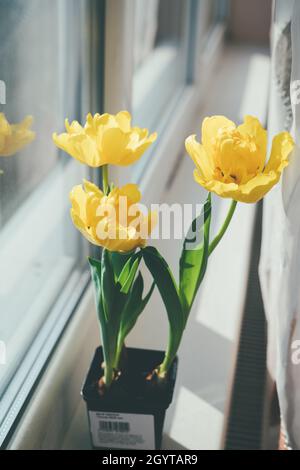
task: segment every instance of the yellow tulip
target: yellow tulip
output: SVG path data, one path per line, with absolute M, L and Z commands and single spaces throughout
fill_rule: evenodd
M 70 125 L 67 119 L 65 123 L 67 132 L 59 135 L 53 133 L 53 140 L 58 147 L 68 153 L 74 158 L 81 162 L 91 167 L 99 167 L 107 164 L 123 166 L 129 165 L 137 161 L 155 140 L 158 134 L 154 133 L 149 136 L 148 130 L 135 127 L 131 127 L 131 115 L 126 111 L 122 111 L 115 115 L 107 114 L 102 115 L 98 114 L 92 115 L 88 114 L 86 123 L 83 128 L 77 121 L 73 121 Z
M 35 134 L 30 128 L 32 124 L 33 118 L 30 116 L 25 117 L 23 121 L 17 124 L 10 124 L 7 120 L 4 113 L 0 113 L 0 156 L 8 157 L 14 154 L 20 150 L 25 146 L 31 142 L 35 138 Z
M 72 204 L 71 213 L 71 217 L 76 228 L 93 244 L 104 247 L 110 251 L 127 252 L 131 251 L 139 247 L 143 247 L 156 222 L 156 216 L 153 212 L 145 216 L 141 211 L 137 203 L 141 200 L 141 195 L 137 186 L 133 184 L 128 184 L 120 188 L 115 188 L 106 196 L 97 186 L 90 182 L 85 180 L 83 186 L 79 185 L 74 187 L 70 194 L 70 199 Z
M 274 137 L 269 160 L 266 164 L 267 132 L 261 125 L 257 118 L 250 116 L 244 117 L 244 123 L 237 127 L 232 121 L 223 116 L 214 116 L 204 119 L 202 126 L 202 144 L 196 141 L 196 136 L 192 135 L 186 139 L 186 150 L 193 160 L 196 166 L 194 177 L 197 182 L 206 189 L 222 197 L 248 203 L 253 203 L 259 201 L 279 181 L 282 171 L 288 164 L 288 157 L 294 146 L 293 140 L 289 132 L 282 132 Z

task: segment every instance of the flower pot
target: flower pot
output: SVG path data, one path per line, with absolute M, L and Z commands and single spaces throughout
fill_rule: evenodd
M 166 411 L 172 400 L 176 377 L 178 359 L 175 359 L 165 379 L 159 380 L 155 377 L 149 380 L 149 375 L 163 359 L 164 353 L 160 351 L 130 348 L 126 348 L 126 372 L 122 373 L 117 381 L 103 394 L 99 389 L 98 383 L 103 374 L 102 364 L 103 360 L 102 348 L 98 347 L 96 350 L 81 393 L 86 403 L 87 408 L 91 440 L 93 449 L 108 449 L 155 450 L 161 448 L 163 426 Z

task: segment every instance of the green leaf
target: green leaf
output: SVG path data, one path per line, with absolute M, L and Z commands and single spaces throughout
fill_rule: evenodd
M 112 344 L 109 325 L 109 318 L 106 312 L 103 307 L 102 288 L 102 262 L 96 259 L 88 258 L 91 270 L 92 279 L 93 281 L 96 300 L 96 305 L 101 334 L 104 357 L 105 362 L 110 366 L 113 362 L 113 355 L 111 351 L 111 344 Z
M 119 342 L 123 343 L 125 339 L 130 332 L 136 324 L 138 318 L 145 308 L 153 292 L 156 283 L 153 283 L 148 293 L 143 300 L 142 296 L 144 287 L 143 277 L 140 272 L 133 285 L 132 289 L 128 296 L 128 299 L 123 310 L 122 315 L 121 321 L 119 338 Z
M 88 259 L 91 271 L 91 275 L 94 286 L 95 295 L 96 299 L 96 305 L 98 313 L 99 319 L 100 321 L 101 314 L 99 313 L 103 313 L 102 304 L 101 287 L 101 261 L 89 257 Z M 99 308 L 101 308 L 102 312 L 99 312 Z
M 163 301 L 166 308 L 169 322 L 169 338 L 164 360 L 162 364 L 158 366 L 160 373 L 165 374 L 171 365 L 179 348 L 185 326 L 185 317 L 177 285 L 174 279 L 171 271 L 167 263 L 164 259 L 154 247 L 147 247 L 143 249 L 143 258 L 158 288 Z
M 192 223 L 187 236 L 184 242 L 183 248 L 180 260 L 180 295 L 184 309 L 185 317 L 187 318 L 200 285 L 206 270 L 208 257 L 209 239 L 209 234 L 211 218 L 211 197 L 209 193 L 201 213 Z
M 142 250 L 144 261 L 152 275 L 157 286 L 167 311 L 170 327 L 173 332 L 182 332 L 184 328 L 184 320 L 183 311 L 179 294 L 178 288 L 174 279 L 171 271 L 166 261 L 160 254 L 156 248 L 152 247 L 147 247 Z
M 101 288 L 102 302 L 103 308 L 107 321 L 111 321 L 112 315 L 114 311 L 114 306 L 116 299 L 116 293 L 114 275 L 112 264 L 109 251 L 105 249 L 102 250 L 101 271 Z
M 134 252 L 128 253 L 111 252 L 111 259 L 113 267 L 116 282 L 123 268 L 126 263 L 130 258 Z
M 142 255 L 140 251 L 138 253 L 131 256 L 125 264 L 118 278 L 117 283 L 118 284 L 119 284 L 121 288 L 121 292 L 127 294 L 129 291 L 131 287 L 139 266 L 141 259 Z

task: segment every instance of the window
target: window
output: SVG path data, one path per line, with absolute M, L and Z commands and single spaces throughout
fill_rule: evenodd
M 51 138 L 52 131 L 63 131 L 64 118 L 83 120 L 87 112 L 101 112 L 105 101 L 105 110 L 112 113 L 125 108 L 132 110 L 134 123 L 159 131 L 159 138 L 150 159 L 144 156 L 134 168 L 122 168 L 120 173 L 125 181 L 138 181 L 143 192 L 143 203 L 156 202 L 176 166 L 177 158 L 183 154 L 183 141 L 194 125 L 194 116 L 201 100 L 202 90 L 198 85 L 199 74 L 209 76 L 206 69 L 198 69 L 195 65 L 199 63 L 206 39 L 202 26 L 214 24 L 216 16 L 206 15 L 212 0 L 35 0 L 0 0 L 0 53 L 1 67 L 0 78 L 6 85 L 6 104 L 0 107 L 11 122 L 18 122 L 27 114 L 33 114 L 36 140 L 17 155 L 6 159 L 0 157 L 0 167 L 5 173 L 0 177 L 0 446 L 65 327 L 89 279 L 86 263 L 87 245 L 70 223 L 68 194 L 73 185 L 79 183 L 84 175 L 85 168 L 66 155 L 56 150 Z M 66 409 L 62 420 L 72 420 Z M 115 182 L 122 183 L 122 178 L 116 175 Z M 6 366 L 1 364 L 6 355 Z M 159 165 L 163 160 L 163 172 Z
M 168 119 L 178 100 L 187 81 L 187 69 L 190 51 L 189 47 L 189 34 L 190 30 L 192 1 L 188 0 L 184 2 L 180 0 L 154 0 L 150 2 L 146 0 L 141 0 L 136 2 L 134 29 L 134 66 L 132 103 L 134 120 L 142 126 L 155 130 L 161 130 Z M 136 165 L 136 174 L 137 180 L 144 166 L 145 158 Z
M 142 0 L 136 3 L 135 22 L 134 60 L 133 97 L 133 113 L 136 120 L 146 127 L 154 127 L 160 119 L 166 106 L 184 85 L 186 77 L 187 51 L 188 28 L 185 27 L 190 6 L 190 1 L 184 2 L 177 0 L 155 0 L 151 2 Z
M 63 130 L 65 118 L 81 120 L 91 108 L 98 107 L 91 96 L 92 84 L 98 77 L 92 76 L 90 70 L 98 70 L 90 51 L 90 43 L 99 48 L 104 46 L 91 37 L 93 29 L 89 24 L 91 17 L 98 13 L 98 38 L 102 28 L 101 3 L 90 0 L 0 0 L 0 42 L 1 80 L 6 84 L 6 102 L 0 109 L 10 122 L 20 122 L 27 114 L 34 117 L 33 129 L 36 133 L 36 139 L 15 156 L 0 159 L 0 167 L 4 172 L 0 180 L 0 340 L 6 349 L 6 364 L 0 366 L 0 445 L 23 400 L 17 400 L 18 393 L 26 398 L 26 386 L 29 390 L 70 315 L 88 279 L 86 263 L 87 246 L 70 222 L 68 194 L 73 185 L 80 183 L 84 175 L 85 167 L 57 150 L 52 141 L 52 132 Z M 98 94 L 101 94 L 101 80 L 97 80 Z M 102 50 L 92 51 L 100 57 Z M 13 412 L 11 406 L 14 401 Z
M 131 96 L 130 103 L 134 122 L 153 131 L 157 131 L 162 139 L 166 130 L 172 122 L 179 118 L 173 116 L 179 111 L 188 91 L 201 79 L 210 74 L 201 65 L 201 57 L 207 54 L 207 48 L 217 49 L 216 43 L 222 39 L 223 32 L 215 34 L 217 40 L 211 39 L 216 27 L 223 20 L 226 13 L 226 0 L 184 0 L 131 0 L 132 12 L 131 17 L 126 17 L 125 7 L 122 14 L 125 33 L 123 44 L 122 54 L 128 56 L 127 66 L 131 55 L 132 67 L 132 72 L 126 81 L 123 75 L 118 86 L 123 92 L 123 96 Z M 153 147 L 148 151 L 148 155 L 143 158 L 126 173 L 126 178 L 136 182 L 141 183 L 149 169 L 150 153 L 153 166 L 153 158 L 158 161 L 160 138 Z M 201 86 L 194 89 L 196 95 L 201 95 Z M 130 89 L 124 89 L 124 83 L 130 84 Z M 111 69 L 110 76 L 118 72 Z M 194 103 L 198 102 L 198 97 L 194 97 Z M 117 82 L 113 81 L 114 90 Z
M 210 0 L 206 5 L 203 12 L 204 20 L 204 33 L 208 36 L 212 33 L 215 26 L 218 22 L 222 22 L 226 16 L 228 12 L 229 4 L 228 0 Z

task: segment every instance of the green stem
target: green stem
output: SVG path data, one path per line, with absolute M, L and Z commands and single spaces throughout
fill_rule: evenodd
M 101 333 L 102 339 L 102 344 L 104 360 L 104 375 L 105 387 L 109 389 L 114 379 L 114 361 L 115 351 L 116 347 L 114 343 L 114 337 L 112 333 L 111 322 L 110 324 L 107 310 L 108 306 L 106 304 L 104 307 L 104 302 L 103 293 L 107 284 L 107 282 L 111 282 L 109 274 L 110 272 L 110 260 L 107 249 L 103 248 L 101 258 L 101 278 L 99 281 L 99 288 L 101 293 L 99 301 L 99 307 L 98 314 L 100 322 Z
M 111 385 L 114 379 L 114 370 L 113 368 L 108 366 L 105 364 L 104 372 L 105 384 L 106 388 L 109 388 Z
M 218 234 L 211 243 L 209 247 L 209 256 L 210 256 L 221 240 L 225 233 L 230 223 L 234 213 L 237 205 L 237 201 L 233 200 L 232 201 L 230 207 L 225 220 L 221 229 Z
M 117 371 L 118 369 L 119 371 L 121 358 L 123 350 L 125 343 L 124 338 L 120 339 L 121 338 L 118 338 L 118 342 L 116 354 L 115 358 L 114 367 Z
M 173 362 L 176 356 L 177 352 L 179 348 L 183 333 L 183 329 L 178 335 L 178 331 L 174 334 L 172 330 L 173 329 L 170 329 L 169 334 L 169 340 L 167 349 L 164 358 L 163 362 L 158 366 L 158 376 L 162 378 L 164 378 L 165 377 Z
M 109 189 L 108 172 L 108 165 L 103 165 L 102 168 L 102 188 L 105 195 L 106 195 L 109 193 Z
M 165 378 L 167 373 L 171 366 L 177 354 L 170 356 L 166 353 L 164 359 L 164 360 L 160 366 L 158 366 L 158 376 L 163 379 L 164 378 Z

